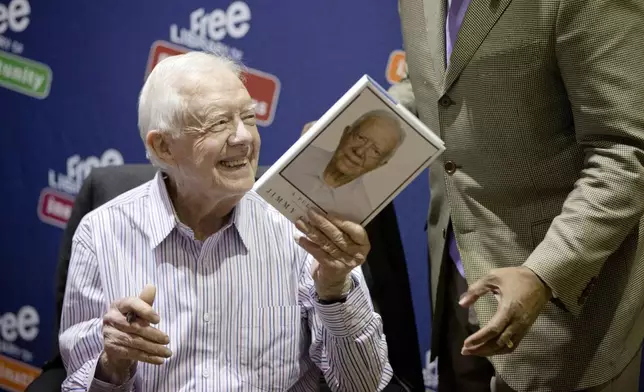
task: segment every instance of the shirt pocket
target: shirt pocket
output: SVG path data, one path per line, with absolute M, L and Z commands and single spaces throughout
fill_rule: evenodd
M 271 391 L 284 391 L 297 381 L 299 374 L 300 336 L 302 319 L 300 306 L 269 306 L 242 310 L 235 316 L 238 320 L 237 342 L 233 351 L 236 355 L 228 359 L 236 370 L 242 382 L 262 390 Z

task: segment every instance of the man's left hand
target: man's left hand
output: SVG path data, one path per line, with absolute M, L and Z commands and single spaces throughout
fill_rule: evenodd
M 353 222 L 344 220 L 330 214 L 325 217 L 317 211 L 309 210 L 307 223 L 299 219 L 296 223 L 297 228 L 306 235 L 296 239 L 297 243 L 316 259 L 313 265 L 312 275 L 319 298 L 323 300 L 332 300 L 339 299 L 351 289 L 352 281 L 350 275 L 351 271 L 365 262 L 370 246 L 368 235 L 363 227 Z
M 526 267 L 509 267 L 492 270 L 485 276 L 471 285 L 468 290 L 461 298 L 459 304 L 464 307 L 468 307 L 472 305 L 482 296 L 487 293 L 493 293 L 499 302 L 497 311 L 488 324 L 465 340 L 462 351 L 463 355 L 489 356 L 513 352 L 552 296 L 551 291 L 532 270 Z

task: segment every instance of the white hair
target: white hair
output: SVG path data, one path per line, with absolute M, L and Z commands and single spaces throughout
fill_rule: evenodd
M 146 141 L 148 133 L 153 130 L 177 136 L 185 125 L 185 116 L 187 112 L 189 99 L 201 82 L 208 74 L 223 68 L 228 69 L 241 79 L 242 65 L 221 54 L 194 51 L 183 54 L 167 57 L 161 61 L 153 68 L 140 92 L 138 106 L 138 123 L 139 131 L 145 147 L 147 156 L 153 165 L 161 168 L 165 166 L 155 155 Z
M 362 115 L 355 121 L 353 123 L 351 127 L 351 131 L 356 129 L 365 121 L 372 118 L 376 119 L 380 118 L 384 118 L 391 121 L 394 125 L 393 129 L 397 134 L 397 140 L 396 144 L 392 150 L 387 154 L 386 159 L 388 159 L 395 154 L 397 150 L 403 143 L 406 137 L 406 133 L 402 126 L 402 125 L 398 116 L 389 111 L 381 109 L 378 109 L 367 112 Z

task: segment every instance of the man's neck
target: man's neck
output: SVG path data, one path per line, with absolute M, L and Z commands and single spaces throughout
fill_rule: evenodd
M 213 197 L 209 195 L 200 195 L 188 194 L 180 192 L 173 182 L 168 180 L 167 182 L 168 192 L 176 213 L 178 220 L 187 226 L 193 231 L 195 239 L 202 241 L 206 239 L 217 232 L 228 223 L 232 211 L 242 196 L 238 195 L 225 197 Z
M 337 188 L 351 182 L 354 178 L 343 173 L 339 171 L 330 163 L 325 169 L 322 175 L 324 181 L 329 187 L 333 188 Z

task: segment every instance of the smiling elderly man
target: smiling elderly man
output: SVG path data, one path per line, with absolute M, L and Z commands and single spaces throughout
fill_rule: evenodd
M 60 349 L 68 374 L 62 390 L 177 391 L 317 390 L 321 372 L 333 391 L 373 391 L 382 389 L 392 377 L 380 317 L 375 313 L 360 268 L 370 248 L 365 230 L 355 223 L 311 212 L 308 222 L 297 222 L 299 230 L 252 191 L 260 144 L 251 98 L 240 79 L 238 65 L 215 55 L 196 52 L 164 59 L 154 68 L 141 92 L 139 106 L 139 128 L 151 161 L 161 169 L 153 180 L 116 198 L 83 217 L 74 237 L 61 324 Z

